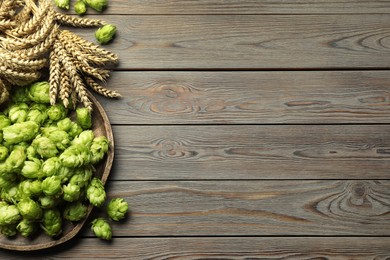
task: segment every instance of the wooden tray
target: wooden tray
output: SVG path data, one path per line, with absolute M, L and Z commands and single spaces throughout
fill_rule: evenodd
M 43 232 L 41 232 L 32 238 L 26 238 L 18 234 L 15 238 L 8 238 L 0 234 L 0 248 L 11 250 L 24 251 L 30 251 L 48 248 L 61 244 L 75 237 L 84 225 L 94 206 L 90 205 L 89 204 L 87 216 L 84 220 L 74 224 L 68 221 L 64 221 L 63 226 L 63 233 L 59 238 L 55 239 L 48 236 Z M 105 184 L 110 173 L 114 157 L 114 142 L 112 130 L 109 120 L 101 104 L 90 94 L 90 98 L 93 103 L 93 111 L 92 115 L 94 123 L 92 129 L 96 136 L 105 135 L 110 143 L 110 148 L 108 153 L 105 157 L 105 159 L 97 165 L 95 175 L 101 178 L 103 184 Z

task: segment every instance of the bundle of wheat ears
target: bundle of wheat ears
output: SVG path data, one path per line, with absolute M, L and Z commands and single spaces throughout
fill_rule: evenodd
M 0 0 L 0 103 L 7 101 L 10 89 L 14 87 L 25 86 L 41 78 L 42 69 L 49 66 L 50 101 L 52 105 L 59 101 L 67 108 L 70 104 L 75 105 L 81 102 L 83 106 L 92 109 L 92 104 L 86 91 L 87 87 L 104 96 L 113 98 L 121 96 L 115 91 L 109 90 L 102 86 L 109 76 L 109 70 L 104 69 L 107 65 L 117 63 L 119 59 L 117 55 L 102 48 L 95 44 L 84 39 L 72 32 L 60 29 L 61 24 L 76 27 L 92 27 L 104 25 L 104 21 L 70 16 L 55 11 L 50 0 Z

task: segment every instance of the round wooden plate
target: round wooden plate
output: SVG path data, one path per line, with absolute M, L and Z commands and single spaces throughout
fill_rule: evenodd
M 87 217 L 83 220 L 77 223 L 72 223 L 68 221 L 64 221 L 62 234 L 59 238 L 55 239 L 48 236 L 43 232 L 39 232 L 38 235 L 31 238 L 26 238 L 19 235 L 13 238 L 8 238 L 4 236 L 0 235 L 0 248 L 11 250 L 24 251 L 30 251 L 44 249 L 56 246 L 70 240 L 70 239 L 74 238 L 84 225 L 94 206 L 89 205 L 88 210 Z M 95 175 L 101 178 L 103 184 L 105 184 L 110 173 L 114 157 L 114 142 L 112 130 L 109 120 L 101 104 L 90 94 L 90 98 L 93 103 L 93 111 L 92 115 L 93 119 L 93 125 L 92 129 L 96 136 L 106 135 L 110 143 L 110 148 L 108 153 L 103 160 L 96 167 Z

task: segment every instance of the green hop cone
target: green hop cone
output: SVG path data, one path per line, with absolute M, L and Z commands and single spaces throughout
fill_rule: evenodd
M 10 119 L 12 123 L 19 123 L 23 122 L 27 120 L 27 118 L 29 107 L 26 103 L 17 103 L 10 106 L 8 113 L 9 119 Z
M 43 162 L 42 167 L 42 172 L 43 172 L 45 176 L 49 177 L 57 174 L 61 166 L 61 164 L 58 157 L 52 157 Z
M 15 103 L 21 103 L 21 102 L 25 103 L 30 101 L 29 97 L 28 96 L 28 88 L 26 87 L 15 87 L 14 89 L 13 87 L 13 92 L 11 96 L 12 101 Z
M 72 140 L 72 145 L 81 145 L 89 147 L 92 143 L 95 137 L 94 132 L 91 130 L 85 130 L 82 132 L 76 137 Z
M 108 1 L 106 0 L 84 0 L 85 3 L 92 8 L 99 12 L 103 11 L 107 6 L 108 5 Z
M 33 121 L 37 123 L 38 125 L 42 125 L 44 123 L 48 116 L 46 112 L 47 108 L 48 107 L 44 104 L 40 104 L 36 103 L 37 104 L 32 105 L 27 115 L 27 121 Z
M 80 193 L 81 191 L 79 186 L 71 183 L 66 184 L 68 185 L 63 185 L 63 198 L 64 200 L 69 202 L 73 202 L 78 200 L 80 196 Z
M 58 121 L 63 119 L 67 116 L 68 112 L 66 108 L 61 104 L 56 104 L 51 106 L 50 106 L 48 110 L 47 109 L 47 114 L 50 120 L 54 121 Z
M 0 207 L 0 224 L 1 226 L 5 225 L 14 224 L 18 223 L 20 221 L 21 217 L 20 213 L 16 205 L 9 205 L 5 203 L 6 204 L 3 203 Z
M 68 133 L 71 138 L 75 138 L 77 136 L 82 132 L 83 132 L 83 130 L 80 125 L 75 122 L 71 122 L 71 126 L 68 132 Z
M 28 92 L 28 98 L 37 103 L 41 103 L 48 104 L 50 103 L 50 99 L 49 92 L 50 86 L 48 82 L 44 81 L 42 82 L 38 82 L 34 83 L 29 87 Z M 63 1 L 59 0 L 62 2 L 65 2 Z M 69 0 L 66 1 L 69 2 Z
M 35 178 L 41 178 L 45 176 L 44 172 L 41 169 L 42 164 L 40 160 L 35 158 L 34 158 L 30 161 L 25 161 L 23 166 L 21 170 L 21 173 L 24 177 L 32 179 Z
M 2 189 L 0 194 L 1 198 L 4 202 L 12 203 L 13 204 L 17 202 L 17 201 L 21 199 L 22 195 L 19 190 L 18 185 L 17 183 L 13 182 L 13 183 L 6 187 Z
M 84 129 L 90 129 L 92 126 L 92 116 L 90 110 L 86 108 L 82 107 L 83 108 L 77 108 L 76 111 L 76 115 L 77 123 Z
M 55 237 L 61 234 L 62 230 L 62 219 L 60 211 L 57 209 L 46 209 L 44 211 L 42 220 L 41 227 L 47 235 L 52 236 L 50 237 Z
M 18 189 L 21 197 L 26 198 L 36 197 L 40 195 L 42 192 L 42 182 L 39 180 L 38 179 L 34 180 L 27 179 L 25 180 L 20 182 L 18 186 Z
M 89 147 L 81 144 L 79 145 L 72 145 L 66 149 L 64 151 L 59 157 L 60 161 L 62 165 L 67 167 L 74 168 L 89 164 L 91 159 L 91 155 L 89 149 Z
M 71 142 L 69 138 L 69 135 L 64 131 L 60 130 L 56 130 L 52 132 L 46 136 L 55 144 L 58 150 L 64 150 L 69 146 Z
M 15 144 L 23 142 L 27 142 L 33 139 L 34 139 L 37 134 L 39 129 L 39 125 L 36 122 L 32 121 L 27 121 L 20 123 L 16 123 L 7 127 L 3 128 L 3 137 L 5 141 L 9 144 Z
M 22 199 L 17 205 L 19 211 L 23 218 L 29 220 L 39 220 L 42 216 L 42 210 L 38 202 L 28 198 L 24 198 L 26 199 Z
M 11 125 L 11 121 L 6 115 L 2 114 L 0 114 L 0 130 L 1 130 L 6 127 Z
M 55 157 L 58 153 L 57 147 L 55 143 L 51 140 L 48 138 L 44 136 L 38 136 L 33 140 L 32 145 L 35 149 L 37 153 L 38 154 L 42 157 L 40 158 L 48 158 Z
M 115 198 L 110 201 L 107 206 L 107 213 L 109 217 L 113 220 L 118 221 L 124 218 L 125 218 L 126 215 L 129 209 L 128 203 L 122 198 Z
M 26 149 L 26 155 L 28 160 L 38 159 L 37 158 L 37 153 L 35 148 L 31 145 Z
M 97 237 L 106 240 L 111 240 L 112 236 L 112 231 L 111 227 L 107 221 L 105 219 L 101 218 L 98 218 L 94 220 L 90 223 L 92 224 L 91 229 L 96 236 Z
M 59 130 L 64 130 L 62 131 L 68 132 L 70 131 L 72 127 L 72 123 L 71 119 L 67 117 L 68 118 L 65 118 L 57 122 L 57 126 Z
M 104 136 L 100 136 L 95 138 L 94 139 L 90 147 L 91 155 L 91 164 L 95 164 L 102 160 L 105 155 L 108 151 L 109 147 L 109 143 L 108 139 Z
M 116 26 L 109 24 L 107 24 L 96 30 L 95 35 L 95 36 L 97 40 L 100 44 L 107 44 L 115 37 L 116 33 Z
M 4 161 L 8 156 L 9 153 L 9 149 L 8 148 L 4 146 L 0 146 L 0 161 Z
M 96 207 L 100 207 L 104 204 L 106 197 L 106 193 L 104 187 L 101 180 L 95 177 L 94 177 L 89 184 L 86 191 L 86 196 L 90 203 Z
M 10 169 L 12 170 L 16 170 L 22 167 L 24 162 L 25 162 L 26 158 L 25 148 L 24 147 L 20 145 L 15 145 L 9 156 L 5 161 L 5 162 Z
M 70 0 L 54 0 L 55 5 L 59 8 L 69 10 L 70 6 Z
M 70 183 L 78 186 L 81 188 L 87 187 L 90 182 L 93 175 L 93 173 L 92 168 L 87 166 L 88 167 L 82 167 L 75 169 L 75 173 L 71 178 L 69 182 Z
M 12 237 L 16 235 L 17 233 L 16 224 L 8 224 L 10 225 L 6 225 L 0 226 L 0 230 L 1 234 L 2 234 L 7 237 Z
M 61 201 L 61 197 L 51 196 L 41 195 L 38 200 L 41 206 L 41 208 L 46 209 L 53 208 L 57 206 Z
M 36 222 L 25 219 L 21 220 L 16 227 L 17 231 L 24 237 L 29 237 L 35 233 L 38 229 L 38 225 Z
M 66 219 L 70 221 L 79 221 L 85 218 L 87 214 L 87 206 L 83 204 L 80 202 L 75 202 L 67 205 L 64 210 L 63 215 L 64 219 Z
M 62 189 L 61 184 L 61 180 L 59 177 L 55 176 L 51 176 L 46 178 L 42 181 L 42 190 L 45 195 L 50 196 L 55 196 L 61 193 Z
M 87 5 L 81 0 L 77 0 L 74 6 L 74 8 L 75 12 L 79 15 L 82 15 L 86 13 L 87 11 Z

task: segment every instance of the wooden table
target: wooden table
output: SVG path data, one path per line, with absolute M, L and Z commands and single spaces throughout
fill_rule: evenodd
M 390 2 L 378 0 L 308 0 L 304 1 L 288 0 L 197 0 L 110 0 L 110 7 L 101 18 L 118 26 L 119 35 L 108 48 L 119 54 L 121 61 L 109 82 L 110 87 L 122 93 L 124 98 L 116 101 L 100 98 L 112 123 L 116 142 L 116 158 L 107 188 L 110 197 L 124 197 L 132 207 L 130 217 L 122 223 L 113 224 L 114 239 L 110 244 L 95 238 L 87 225 L 77 238 L 62 246 L 49 250 L 30 253 L 0 252 L 0 258 L 17 260 L 21 257 L 93 259 L 98 258 L 155 259 L 388 259 L 390 255 L 390 75 Z M 79 30 L 81 35 L 93 41 L 93 30 Z

